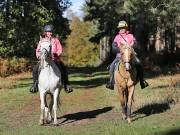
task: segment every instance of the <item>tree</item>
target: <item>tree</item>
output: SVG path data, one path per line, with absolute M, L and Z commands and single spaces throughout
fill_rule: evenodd
M 100 44 L 100 57 L 101 63 L 103 63 L 110 59 L 111 55 L 111 45 L 112 39 L 114 36 L 117 30 L 116 28 L 119 21 L 119 20 L 123 18 L 123 15 L 121 18 L 119 15 L 121 12 L 121 10 L 119 10 L 119 6 L 120 8 L 122 4 L 121 0 L 107 0 L 109 1 L 103 0 L 88 0 L 90 1 L 86 1 L 86 3 L 84 6 L 85 18 L 83 19 L 93 21 L 94 23 L 98 28 L 98 33 L 96 33 L 92 39 L 94 39 L 95 42 Z
M 88 66 L 86 65 L 92 66 L 97 62 L 99 58 L 98 55 L 98 48 L 97 44 L 94 44 L 89 41 L 91 36 L 93 35 L 94 29 L 95 29 L 93 24 L 90 22 L 85 22 L 81 21 L 78 17 L 74 16 L 72 19 L 71 26 L 71 33 L 68 37 L 66 43 L 67 44 L 66 49 L 68 56 L 67 55 L 68 60 L 67 60 L 69 65 L 80 66 Z
M 58 36 L 60 36 L 63 41 L 65 40 L 66 36 L 70 31 L 69 32 L 69 27 L 68 20 L 62 16 L 63 13 L 70 4 L 69 0 L 31 0 L 33 1 L 25 0 L 2 0 L 0 3 L 0 33 L 1 31 L 2 35 L 0 38 L 0 51 L 1 57 L 9 57 L 13 56 L 22 57 L 32 57 L 34 54 L 32 50 L 34 50 L 36 46 L 37 41 L 39 40 L 39 36 L 42 32 L 44 24 L 51 23 L 55 26 L 55 32 L 56 32 Z
M 88 0 L 84 6 L 85 16 L 85 20 L 98 21 L 100 33 L 99 40 L 106 35 L 110 35 L 112 38 L 116 32 L 116 28 L 118 21 L 122 19 L 127 21 L 130 27 L 130 31 L 136 36 L 137 41 L 141 48 L 141 52 L 146 52 L 143 54 L 147 54 L 151 50 L 156 54 L 164 55 L 167 53 L 174 53 L 175 50 L 178 50 L 175 44 L 176 36 L 177 28 L 178 16 L 180 15 L 180 11 L 179 7 L 180 5 L 180 1 L 172 0 L 115 0 L 108 0 L 110 1 L 102 0 Z M 150 47 L 149 40 L 150 36 L 153 41 Z M 99 33 L 95 36 L 98 37 Z

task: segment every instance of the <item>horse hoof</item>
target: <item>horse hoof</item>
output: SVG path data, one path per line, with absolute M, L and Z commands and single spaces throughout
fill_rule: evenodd
M 48 123 L 48 124 L 52 122 L 52 119 L 49 119 L 45 121 Z
M 44 125 L 44 121 L 42 120 L 40 120 L 39 123 L 39 125 L 42 125 L 40 126 Z
M 51 123 L 51 121 L 47 119 L 46 121 L 45 119 L 45 124 L 47 124 Z
M 127 118 L 128 124 L 132 123 L 131 122 L 131 118 Z
M 122 120 L 126 120 L 126 116 L 124 116 L 123 115 Z
M 53 125 L 57 126 L 58 125 L 58 121 L 56 119 L 53 123 Z
M 127 117 L 123 112 L 122 114 L 122 120 L 126 120 L 127 118 Z
M 53 123 L 54 126 L 58 126 L 58 123 Z

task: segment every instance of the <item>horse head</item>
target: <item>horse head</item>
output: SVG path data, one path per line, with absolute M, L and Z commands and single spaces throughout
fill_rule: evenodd
M 48 65 L 48 64 L 52 57 L 51 52 L 51 44 L 50 40 L 44 40 L 40 41 L 40 53 L 41 51 L 40 56 L 40 62 L 41 68 L 43 68 Z
M 135 52 L 133 48 L 129 45 L 125 44 L 126 45 L 122 45 L 120 48 L 121 56 L 121 60 L 123 63 L 127 71 L 129 71 L 132 67 L 131 68 L 133 60 L 133 59 L 135 56 Z

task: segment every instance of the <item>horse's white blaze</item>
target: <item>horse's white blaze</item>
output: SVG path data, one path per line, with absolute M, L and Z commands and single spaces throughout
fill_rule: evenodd
M 47 103 L 46 102 L 45 96 L 48 92 L 49 93 L 53 96 L 53 101 L 54 119 L 54 124 L 57 124 L 57 107 L 60 90 L 61 82 L 61 76 L 60 72 L 58 68 L 53 61 L 49 58 L 51 53 L 50 46 L 50 42 L 46 42 L 43 44 L 41 44 L 41 60 L 40 64 L 41 68 L 41 73 L 40 71 L 38 82 L 38 86 L 40 94 L 41 105 L 41 109 L 40 124 L 44 124 L 44 121 L 48 121 L 48 117 L 51 119 L 52 117 L 53 116 L 47 116 L 52 114 L 53 113 L 49 112 L 53 109 L 48 108 L 50 111 L 49 110 L 47 111 L 47 107 L 45 110 L 45 108 Z
M 129 56 L 129 49 L 127 48 L 125 48 L 125 53 L 124 51 L 125 57 L 125 66 L 128 71 L 130 69 Z

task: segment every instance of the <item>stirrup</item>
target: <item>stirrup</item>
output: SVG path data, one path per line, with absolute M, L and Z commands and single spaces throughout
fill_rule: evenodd
M 141 87 L 141 89 L 143 89 L 149 86 L 149 85 L 144 79 L 142 83 L 140 83 Z
M 113 85 L 109 83 L 107 85 L 106 83 L 106 88 L 112 90 L 114 90 L 114 85 Z
M 31 94 L 32 93 L 34 93 L 38 92 L 38 82 L 36 81 L 30 89 Z
M 73 88 L 69 85 L 66 85 L 65 84 L 64 89 L 66 93 L 69 93 L 73 92 Z

